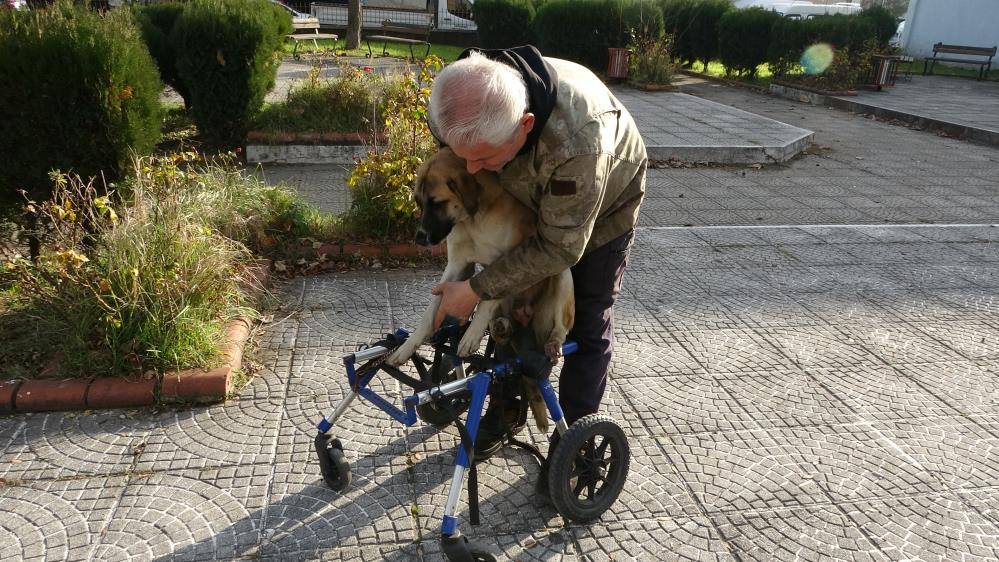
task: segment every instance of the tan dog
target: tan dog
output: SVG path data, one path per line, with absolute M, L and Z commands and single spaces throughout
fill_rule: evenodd
M 414 192 L 422 213 L 417 243 L 435 245 L 447 239 L 448 260 L 441 281 L 462 281 L 473 276 L 475 264 L 487 265 L 536 233 L 537 215 L 501 187 L 495 174 L 482 170 L 473 176 L 467 172 L 464 161 L 446 147 L 425 162 L 419 170 Z M 458 356 L 467 356 L 477 351 L 487 328 L 493 325 L 494 339 L 502 332 L 510 334 L 509 322 L 518 322 L 532 329 L 538 349 L 543 349 L 554 364 L 560 358 L 562 345 L 574 321 L 574 299 L 571 272 L 567 270 L 559 275 L 543 280 L 523 293 L 503 300 L 488 300 L 480 302 L 458 347 Z M 395 365 L 403 364 L 432 334 L 434 321 L 441 298 L 435 294 L 419 325 L 403 345 L 390 355 L 386 362 Z

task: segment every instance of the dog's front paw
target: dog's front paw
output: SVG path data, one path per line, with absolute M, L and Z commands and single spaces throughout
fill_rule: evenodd
M 467 357 L 473 354 L 479 350 L 481 340 L 484 336 L 484 332 L 478 331 L 473 332 L 473 328 L 469 328 L 463 336 L 459 343 L 457 350 L 457 355 L 460 357 Z
M 562 356 L 562 350 L 563 342 L 558 340 L 552 339 L 554 340 L 549 340 L 545 346 L 545 353 L 551 362 L 552 365 L 556 365 Z
M 408 340 L 390 354 L 385 361 L 388 365 L 397 367 L 408 361 L 410 357 L 414 354 L 418 346 L 418 345 L 410 342 L 413 340 Z

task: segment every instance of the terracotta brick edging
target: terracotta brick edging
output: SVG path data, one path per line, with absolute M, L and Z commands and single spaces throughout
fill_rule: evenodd
M 323 244 L 314 250 L 316 256 L 325 255 L 329 258 L 349 257 L 354 256 L 373 257 L 430 257 L 443 256 L 447 254 L 446 243 L 442 243 L 431 247 L 421 246 L 414 243 L 363 243 L 343 242 Z
M 212 402 L 224 399 L 231 387 L 232 373 L 241 367 L 243 350 L 249 335 L 253 320 L 238 316 L 230 322 L 226 329 L 226 337 L 222 343 L 223 365 L 213 368 L 200 368 L 165 373 L 161 380 L 153 379 L 134 381 L 113 377 L 98 377 L 87 379 L 48 380 L 44 379 L 0 381 L 0 414 L 81 409 L 133 407 L 175 402 Z M 269 262 L 258 262 L 247 271 L 251 281 L 248 291 L 254 297 L 267 283 L 270 266 Z

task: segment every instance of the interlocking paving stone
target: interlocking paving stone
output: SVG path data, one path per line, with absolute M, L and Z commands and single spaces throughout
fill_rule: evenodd
M 748 415 L 718 379 L 708 376 L 652 376 L 631 378 L 619 381 L 622 391 L 634 407 L 636 415 L 648 426 L 651 433 L 656 436 L 752 428 L 758 427 L 755 420 Z
M 40 413 L 17 417 L 12 425 L 13 433 L 9 443 L 0 453 L 0 479 L 24 481 L 92 475 L 108 475 L 119 474 L 129 469 L 139 451 L 151 426 L 140 413 L 130 410 Z
M 976 561 L 995 560 L 999 555 L 999 542 L 995 541 L 999 533 L 999 527 L 980 513 L 967 507 L 956 495 L 940 494 L 903 498 L 896 498 L 843 505 L 851 518 L 891 560 L 906 560 L 917 559 L 943 562 L 953 560 Z
M 999 480 L 999 420 L 986 418 L 942 417 L 928 420 L 894 420 L 886 422 L 873 422 L 873 426 L 919 464 L 952 489 L 986 488 Z
M 838 330 L 886 363 L 890 364 L 901 363 L 913 363 L 943 361 L 963 359 L 962 355 L 953 349 L 931 338 L 926 337 L 926 330 L 899 323 L 887 324 L 868 324 L 853 323 L 836 326 Z
M 217 467 L 225 465 L 249 465 L 261 463 L 269 464 L 274 462 L 273 451 L 281 415 L 281 400 L 235 400 L 220 406 L 205 406 L 164 411 L 152 419 L 153 424 L 134 468 L 141 471 L 157 471 Z
M 919 325 L 919 330 L 969 359 L 982 362 L 994 362 L 999 360 L 999 328 L 994 324 L 978 322 L 951 322 L 931 325 Z M 943 360 L 947 357 L 939 357 L 935 360 Z
M 612 379 L 642 377 L 699 375 L 705 372 L 702 366 L 682 345 L 667 334 L 660 332 L 615 333 L 614 352 L 610 375 Z
M 879 420 L 955 415 L 956 410 L 947 404 L 931 391 L 912 379 L 904 376 L 890 366 L 884 365 L 848 365 L 831 369 L 827 368 L 808 370 L 809 374 L 814 377 L 832 392 L 849 405 L 851 409 L 864 419 Z
M 897 446 L 874 426 L 865 423 L 831 426 L 808 426 L 774 429 L 774 435 L 784 446 L 804 477 L 814 482 L 834 501 L 855 501 L 862 498 L 898 497 L 943 490 L 945 486 L 912 457 L 900 452 Z
M 481 467 L 482 526 L 468 526 L 467 497 L 459 504 L 460 528 L 503 559 L 893 559 L 907 557 L 958 559 L 963 550 L 989 560 L 988 539 L 997 537 L 999 373 L 996 368 L 996 261 L 972 248 L 989 240 L 996 229 L 975 227 L 802 227 L 640 230 L 616 313 L 616 350 L 601 411 L 619 420 L 632 448 L 631 474 L 619 501 L 597 522 L 569 525 L 532 492 L 539 471 L 528 454 L 507 449 Z M 30 558 L 48 548 L 60 559 L 149 558 L 176 559 L 441 560 L 437 530 L 458 439 L 453 429 L 404 428 L 361 399 L 335 425 L 355 477 L 350 489 L 336 494 L 322 483 L 313 449 L 316 421 L 330 413 L 348 389 L 340 356 L 398 326 L 418 323 L 440 272 L 421 270 L 329 274 L 283 282 L 274 290 L 283 303 L 255 335 L 249 358 L 258 375 L 227 405 L 159 410 L 41 414 L 0 418 L 0 550 L 5 558 Z M 720 170 L 695 170 L 702 191 L 726 177 L 734 198 L 758 198 L 757 188 Z M 382 375 L 371 387 L 398 405 L 403 389 Z M 842 193 L 878 186 L 845 174 L 831 177 Z M 546 451 L 548 439 L 531 422 L 522 437 Z M 773 257 L 789 247 L 816 262 L 810 266 Z M 32 533 L 25 511 L 46 533 Z
M 945 363 L 911 364 L 899 364 L 893 366 L 898 372 L 934 394 L 959 411 L 966 414 L 999 415 L 999 372 L 994 364 L 980 365 L 967 361 L 952 361 Z
M 823 560 L 886 561 L 890 558 L 875 546 L 858 526 L 836 505 L 822 505 L 799 508 L 757 511 L 713 516 L 721 533 L 741 560 Z
M 579 532 L 572 529 L 544 528 L 530 532 L 496 534 L 494 543 L 478 543 L 486 550 L 501 560 L 571 561 L 580 559 L 575 535 Z M 422 541 L 419 546 L 422 559 L 429 562 L 440 562 L 445 560 L 438 540 Z
M 617 524 L 594 524 L 579 531 L 580 553 L 584 560 L 601 561 L 620 560 L 703 561 L 725 561 L 736 560 L 717 531 L 705 517 L 691 518 L 664 518 Z
M 757 373 L 778 369 L 795 367 L 793 363 L 770 342 L 754 330 L 743 328 L 742 329 L 686 330 L 674 330 L 671 334 L 711 373 Z
M 716 376 L 721 384 L 757 425 L 764 427 L 846 423 L 856 419 L 847 405 L 805 372 L 797 370 L 777 370 L 756 375 L 733 374 Z
M 143 475 L 130 479 L 94 550 L 94 559 L 151 559 L 165 556 L 173 560 L 201 560 L 227 558 L 249 555 L 256 551 L 263 507 L 266 503 L 266 487 L 271 474 L 271 467 L 264 465 L 249 465 L 229 468 Z
M 125 486 L 125 477 L 97 477 L 90 479 L 48 480 L 0 487 L 0 560 L 90 560 L 102 528 L 111 514 Z
M 700 504 L 710 516 L 718 512 L 725 512 L 805 505 L 828 502 L 827 497 L 777 439 L 780 435 L 771 431 L 755 430 L 751 431 L 684 434 L 659 438 L 660 444 Z

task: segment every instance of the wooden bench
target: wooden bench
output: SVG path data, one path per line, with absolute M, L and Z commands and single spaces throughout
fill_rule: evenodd
M 371 40 L 383 42 L 382 55 L 387 55 L 387 42 L 406 44 L 409 46 L 411 58 L 415 60 L 413 45 L 426 45 L 424 58 L 429 55 L 430 45 L 429 39 L 431 28 L 431 23 L 418 24 L 393 22 L 389 20 L 384 20 L 378 34 L 367 36 L 366 39 L 369 57 L 373 57 L 371 46 Z M 413 39 L 412 36 L 422 37 L 422 39 Z
M 929 65 L 929 73 L 932 74 L 933 67 L 936 61 L 954 62 L 968 64 L 976 64 L 980 66 L 980 70 L 978 80 L 982 80 L 991 68 L 991 62 L 997 51 L 997 45 L 990 48 L 953 45 L 938 43 L 933 46 L 933 57 L 925 59 L 924 66 L 923 75 L 927 75 L 927 65 Z M 968 55 L 982 57 L 987 57 L 987 60 L 949 57 L 937 57 L 938 53 L 961 55 Z
M 294 41 L 293 57 L 298 60 L 297 50 L 301 41 L 312 41 L 317 50 L 319 50 L 318 39 L 331 39 L 335 42 L 338 38 L 338 35 L 330 33 L 319 33 L 320 24 L 318 18 L 309 18 L 307 19 L 300 19 L 293 21 L 293 25 L 295 32 L 286 36 L 286 38 Z

